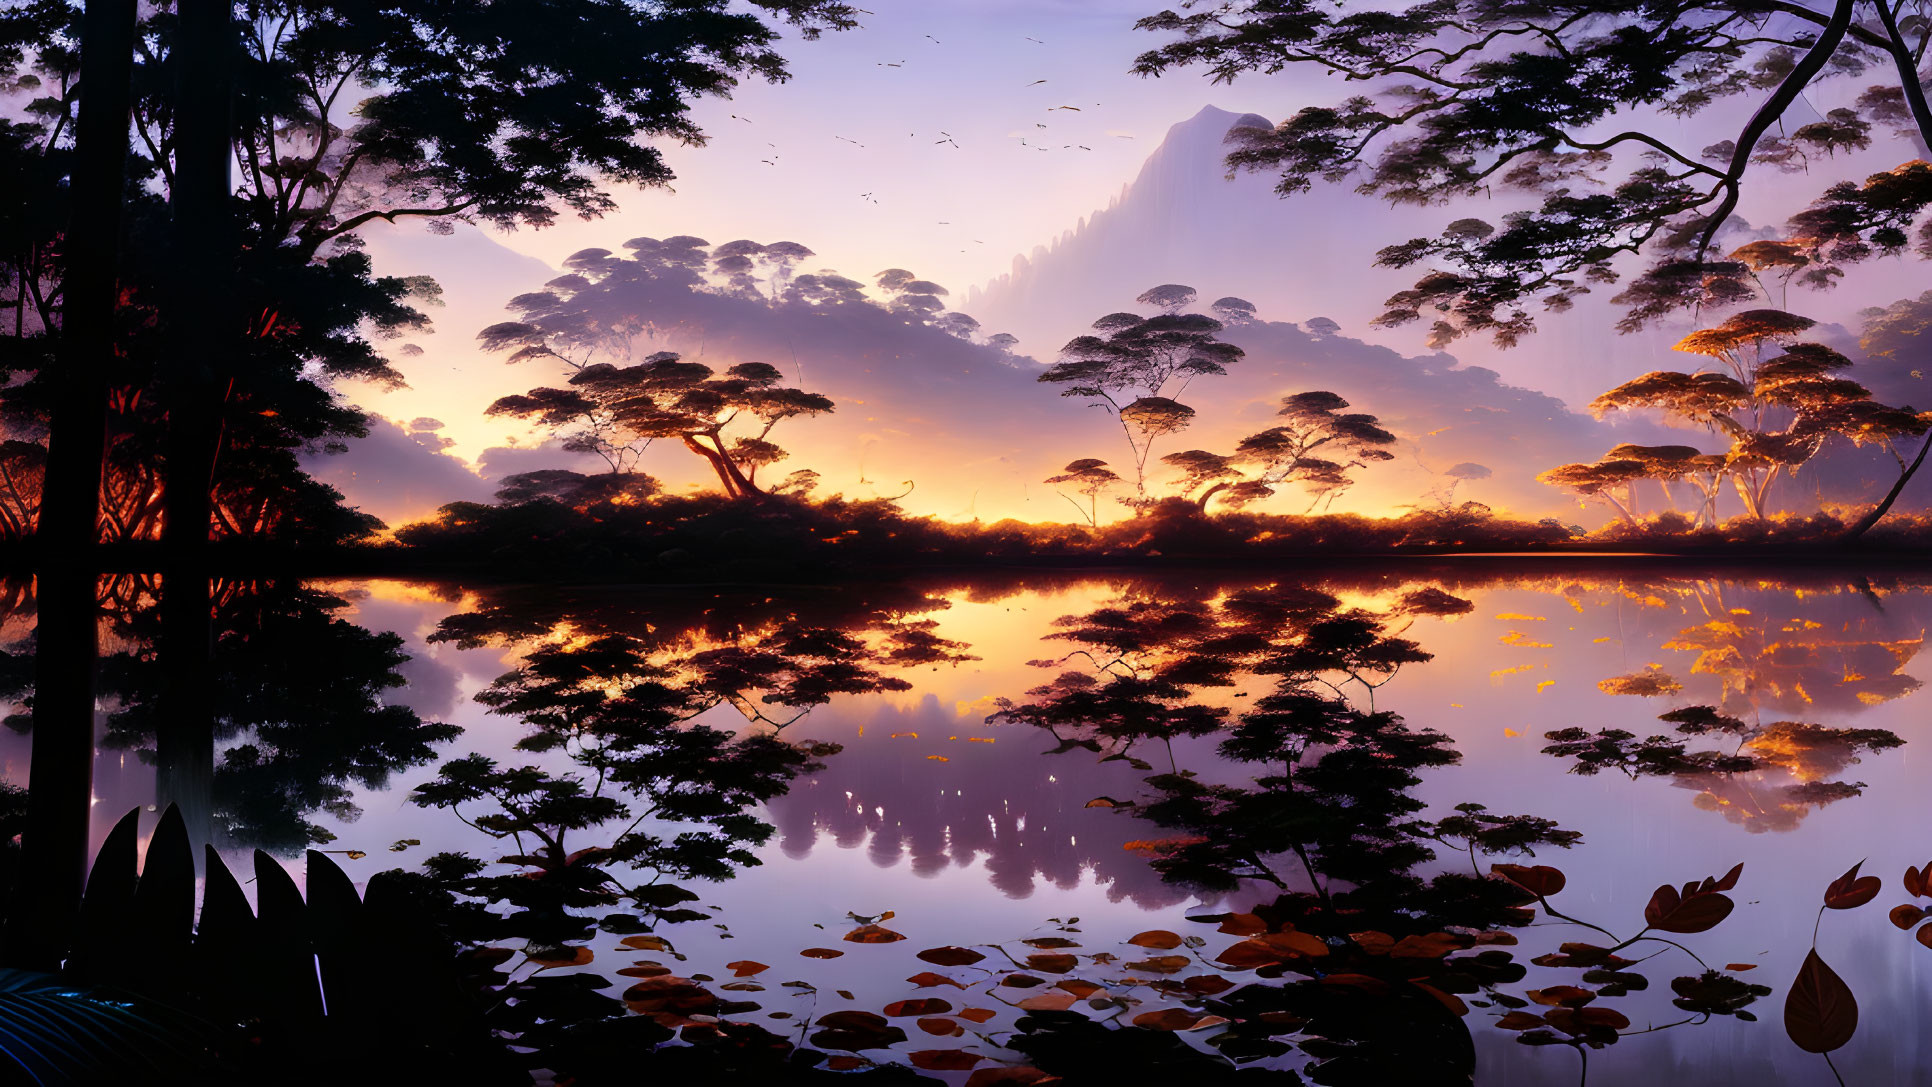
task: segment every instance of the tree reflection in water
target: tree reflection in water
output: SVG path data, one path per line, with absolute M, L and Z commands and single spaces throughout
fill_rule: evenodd
M 1118 599 L 1052 621 L 1045 682 L 997 701 L 986 759 L 949 794 L 905 770 L 908 747 L 874 742 L 855 752 L 803 735 L 828 707 L 874 706 L 874 727 L 924 711 L 862 697 L 915 690 L 908 670 L 977 659 L 936 620 L 959 587 L 868 586 L 864 590 L 575 597 L 554 591 L 484 590 L 430 640 L 506 651 L 515 664 L 476 698 L 520 731 L 512 759 L 434 749 L 458 733 L 396 704 L 402 642 L 344 621 L 345 592 L 259 581 L 222 589 L 222 757 L 207 801 L 227 837 L 287 852 L 328 838 L 323 816 L 352 816 L 356 796 L 441 753 L 444 762 L 409 795 L 419 808 L 448 810 L 498 853 L 443 853 L 382 877 L 391 904 L 432 920 L 455 949 L 468 1005 L 518 1064 L 581 1084 L 657 1081 L 812 1082 L 839 1074 L 897 1083 L 952 1069 L 1015 1082 L 1471 1083 L 1478 1025 L 1579 1054 L 1725 1015 L 1749 1020 L 1768 993 L 1696 938 L 1730 916 L 1738 869 L 1656 889 L 1642 913 L 1577 906 L 1548 853 L 1583 846 L 1579 832 L 1490 796 L 1431 812 L 1417 786 L 1463 758 L 1449 736 L 1376 704 L 1404 670 L 1430 661 L 1426 620 L 1470 613 L 1458 583 L 1338 578 L 1322 585 L 1120 581 Z M 1902 742 L 1887 730 L 1811 724 L 1804 707 L 1842 716 L 1910 693 L 1911 616 L 1861 620 L 1873 596 L 1850 593 L 1783 619 L 1779 591 L 1679 581 L 1632 591 L 1613 581 L 1565 587 L 1572 600 L 1636 605 L 1665 653 L 1695 653 L 1690 669 L 1644 666 L 1604 688 L 1670 699 L 1671 735 L 1647 739 L 1603 729 L 1553 733 L 1546 746 L 1582 770 L 1665 777 L 1728 803 L 1753 830 L 1860 787 L 1841 778 L 1856 760 Z M 988 852 L 987 874 L 1008 894 L 1027 894 L 1033 877 L 1111 879 L 1115 896 L 1166 907 L 1198 892 L 1228 900 L 1116 946 L 1096 940 L 1074 917 L 1001 943 L 924 948 L 904 998 L 870 1005 L 813 977 L 817 961 L 903 941 L 888 913 L 827 934 L 770 990 L 756 960 L 698 964 L 698 934 L 748 921 L 710 906 L 702 888 L 758 864 L 780 824 L 789 837 L 824 825 L 886 864 L 905 848 L 922 874 Z M 108 713 L 110 743 L 156 746 L 139 583 L 123 583 Z M 1029 795 L 1022 768 L 1048 767 L 1081 796 Z M 1065 811 L 1119 822 L 1119 837 L 1063 834 Z M 854 781 L 898 820 L 873 822 L 837 799 Z M 1676 1007 L 1675 1019 L 1634 1010 L 1650 991 Z M 1682 631 L 1666 596 L 1699 620 Z M 992 600 L 1005 590 L 980 585 L 963 598 Z M 22 635 L 23 595 L 5 636 Z M 1033 734 L 1052 759 L 1016 741 Z
M 1715 705 L 1700 704 L 1662 664 L 1599 682 L 1605 693 L 1678 700 L 1687 703 L 1660 716 L 1672 732 L 1641 737 L 1627 730 L 1572 727 L 1547 732 L 1545 753 L 1572 761 L 1572 772 L 1588 775 L 1610 770 L 1631 777 L 1669 777 L 1679 787 L 1695 790 L 1697 807 L 1716 811 L 1753 832 L 1792 830 L 1814 809 L 1862 794 L 1865 782 L 1833 780 L 1868 754 L 1899 748 L 1905 741 L 1887 729 L 1826 726 L 1781 715 L 1854 714 L 1912 693 L 1921 683 L 1902 671 L 1924 645 L 1923 627 L 1908 638 L 1887 620 L 1881 598 L 1868 584 L 1850 598 L 1869 604 L 1865 614 L 1843 618 L 1830 626 L 1799 611 L 1784 593 L 1731 591 L 1722 583 L 1693 581 L 1680 590 L 1689 610 L 1703 619 L 1662 644 L 1662 650 L 1696 654 L 1689 667 L 1693 681 L 1706 676 L 1716 680 Z

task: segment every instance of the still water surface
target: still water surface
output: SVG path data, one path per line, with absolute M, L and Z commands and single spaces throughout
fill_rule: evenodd
M 1780 1009 L 1811 942 L 1823 887 L 1860 858 L 1886 885 L 1870 905 L 1824 915 L 1815 946 L 1858 994 L 1859 1034 L 1833 1057 L 1848 1084 L 1932 1084 L 1926 1024 L 1932 1008 L 1932 950 L 1887 922 L 1886 911 L 1908 899 L 1898 874 L 1932 858 L 1931 743 L 1920 656 L 1932 601 L 1932 577 L 1763 571 L 1715 575 L 1612 567 L 1505 576 L 1454 566 L 1304 580 L 1256 573 L 955 579 L 868 590 L 481 589 L 388 580 L 313 586 L 346 602 L 337 619 L 400 637 L 402 684 L 379 698 L 444 726 L 421 760 L 402 750 L 285 768 L 300 781 L 251 780 L 250 818 L 229 821 L 236 858 L 263 843 L 303 868 L 287 827 L 308 824 L 356 877 L 448 850 L 490 859 L 511 851 L 446 810 L 410 804 L 410 790 L 465 754 L 574 773 L 564 753 L 514 750 L 529 729 L 475 699 L 537 649 L 627 633 L 659 655 L 756 645 L 790 617 L 872 643 L 916 627 L 929 650 L 868 658 L 904 689 L 830 694 L 809 708 L 730 698 L 696 720 L 735 733 L 770 729 L 841 748 L 753 812 L 776 830 L 728 880 L 688 881 L 708 917 L 659 928 L 685 957 L 677 970 L 726 977 L 731 959 L 774 964 L 751 1018 L 779 1030 L 838 1007 L 874 1008 L 906 997 L 921 948 L 1013 942 L 1076 930 L 1083 954 L 1152 929 L 1205 937 L 1201 964 L 1232 939 L 1187 916 L 1249 910 L 1280 892 L 1254 880 L 1224 893 L 1162 878 L 1139 843 L 1175 837 L 1125 805 L 1148 799 L 1147 777 L 1173 768 L 1210 783 L 1248 784 L 1262 769 L 1218 756 L 1219 733 L 1136 745 L 1147 770 L 1082 746 L 1062 751 L 1044 728 L 987 719 L 1067 669 L 1106 662 L 1075 658 L 1055 621 L 1112 606 L 1214 603 L 1265 586 L 1320 589 L 1431 655 L 1367 686 L 1341 681 L 1350 702 L 1447 735 L 1461 761 L 1418 770 L 1422 819 L 1442 819 L 1460 802 L 1542 817 L 1583 836 L 1576 846 L 1479 860 L 1555 865 L 1568 876 L 1556 906 L 1627 936 L 1638 931 L 1653 891 L 1743 866 L 1733 914 L 1711 931 L 1675 937 L 1708 962 L 1774 991 L 1751 1006 L 1759 1021 L 1720 1016 L 1631 1037 L 1590 1053 L 1590 1084 L 1828 1084 L 1825 1062 L 1786 1039 Z M 1745 771 L 1577 774 L 1575 760 L 1544 752 L 1562 729 L 1667 737 L 1752 760 Z M 1468 1013 L 1481 1084 L 1575 1083 L 1579 1056 L 1564 1046 L 1526 1046 L 1493 1025 L 1506 1009 L 1493 1003 Z M 1682 950 L 1643 944 L 1649 989 L 1602 1001 L 1631 1021 L 1625 1033 L 1683 1020 L 1668 981 L 1699 970 Z M 303 700 L 367 679 L 332 675 L 345 657 L 286 639 L 290 655 L 256 654 L 259 683 Z M 132 751 L 104 747 L 97 770 L 97 840 L 124 810 L 153 802 L 153 771 Z M 1271 683 L 1239 670 L 1228 684 L 1193 687 L 1185 700 L 1241 718 Z M 1685 736 L 1659 715 L 1705 705 L 1749 728 L 1748 735 Z M 1521 963 L 1592 933 L 1545 918 L 1516 932 Z M 863 946 L 840 941 L 854 920 L 886 913 L 904 942 Z M 1509 992 L 1576 982 L 1578 970 L 1534 965 Z M 638 958 L 611 933 L 590 940 L 602 966 Z M 8 737 L 6 776 L 25 783 L 25 739 Z M 1468 867 L 1471 858 L 1439 846 L 1421 873 Z M 1405 606 L 1423 588 L 1446 592 L 1469 606 Z M 1292 890 L 1309 886 L 1292 857 L 1270 863 Z M 268 746 L 252 723 L 222 744 Z M 317 804 L 321 779 L 346 783 L 345 794 Z M 846 950 L 838 959 L 801 959 L 810 946 Z M 816 993 L 777 985 L 808 978 Z

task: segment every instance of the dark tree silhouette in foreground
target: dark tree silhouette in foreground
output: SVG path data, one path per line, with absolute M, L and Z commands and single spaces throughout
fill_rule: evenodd
M 1358 191 L 1399 203 L 1435 204 L 1484 195 L 1498 186 L 1523 192 L 1538 203 L 1495 223 L 1459 217 L 1437 237 L 1408 240 L 1381 250 L 1379 264 L 1428 269 L 1412 288 L 1393 295 L 1378 323 L 1399 326 L 1433 314 L 1432 345 L 1480 331 L 1509 346 L 1534 329 L 1533 301 L 1560 312 L 1582 294 L 1622 279 L 1629 255 L 1648 263 L 1615 299 L 1627 308 L 1626 331 L 1676 310 L 1729 305 L 1748 299 L 1767 271 L 1815 288 L 1831 286 L 1847 264 L 1905 250 L 1932 197 L 1932 164 L 1916 160 L 1858 182 L 1837 183 L 1788 222 L 1784 235 L 1724 253 L 1723 238 L 1751 175 L 1803 169 L 1817 157 L 1870 146 L 1878 126 L 1932 145 L 1932 118 L 1919 65 L 1932 38 L 1932 24 L 1892 0 L 1870 0 L 1871 19 L 1858 19 L 1859 0 L 1831 0 L 1818 10 L 1801 3 L 1725 0 L 1638 6 L 1612 2 L 1497 4 L 1472 0 L 1401 5 L 1391 11 L 1357 11 L 1312 0 L 1200 0 L 1141 19 L 1137 26 L 1174 37 L 1138 58 L 1134 69 L 1147 76 L 1200 64 L 1219 82 L 1305 64 L 1367 88 L 1335 105 L 1308 106 L 1273 128 L 1247 126 L 1230 132 L 1232 168 L 1280 170 L 1283 195 L 1306 191 L 1317 182 L 1355 181 Z M 1784 128 L 1783 114 L 1814 86 L 1869 74 L 1887 77 L 1820 121 Z M 1685 143 L 1677 120 L 1741 95 L 1757 103 L 1734 137 L 1702 147 Z M 1929 438 L 1896 485 L 1847 535 L 1854 539 L 1884 515 L 1932 446 Z

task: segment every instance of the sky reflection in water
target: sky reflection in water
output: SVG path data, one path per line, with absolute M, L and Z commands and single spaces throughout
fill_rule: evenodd
M 1376 691 L 1376 706 L 1451 735 L 1462 763 L 1425 773 L 1419 792 L 1436 818 L 1461 801 L 1551 818 L 1585 836 L 1574 851 L 1538 850 L 1570 877 L 1560 901 L 1569 912 L 1633 932 L 1652 889 L 1745 864 L 1735 917 L 1695 942 L 1714 963 L 1758 963 L 1748 979 L 1774 987 L 1753 1024 L 1727 1019 L 1636 1038 L 1591 1055 L 1592 1084 L 1640 1083 L 1666 1073 L 1696 1084 L 1830 1083 L 1824 1064 L 1785 1039 L 1777 1012 L 1806 948 L 1820 888 L 1860 857 L 1888 885 L 1874 906 L 1825 918 L 1818 948 L 1859 993 L 1860 1036 L 1836 1058 L 1849 1083 L 1932 1083 L 1919 1027 L 1932 1007 L 1918 973 L 1932 954 L 1884 922 L 1902 870 L 1932 854 L 1917 828 L 1924 810 L 1924 698 L 1912 676 L 1932 598 L 1912 579 L 1861 586 L 1820 574 L 1710 578 L 1625 572 L 1518 577 L 1346 578 L 1323 586 L 1349 603 L 1381 611 L 1416 585 L 1438 585 L 1475 603 L 1464 616 L 1419 618 L 1404 633 L 1435 655 Z M 937 635 L 965 643 L 980 660 L 907 669 L 908 691 L 834 698 L 786 732 L 845 746 L 767 808 L 778 833 L 758 852 L 763 864 L 699 891 L 717 918 L 678 926 L 678 945 L 700 971 L 740 957 L 776 964 L 772 979 L 808 976 L 823 989 L 849 988 L 862 1006 L 899 998 L 919 947 L 1016 939 L 1049 931 L 1048 919 L 1078 916 L 1088 947 L 1157 927 L 1218 938 L 1181 916 L 1206 901 L 1239 910 L 1274 897 L 1265 887 L 1207 899 L 1164 882 L 1126 842 L 1163 833 L 1126 813 L 1084 806 L 1095 797 L 1133 798 L 1146 774 L 1083 750 L 1044 756 L 1051 743 L 1035 729 L 984 722 L 998 696 L 1017 698 L 1053 674 L 1026 662 L 1066 652 L 1064 643 L 1042 642 L 1052 620 L 1132 594 L 1208 594 L 1210 582 L 1063 578 L 1020 584 L 935 585 Z M 1761 724 L 1787 720 L 1896 732 L 1907 743 L 1838 768 L 1829 757 L 1766 746 L 1791 764 L 1727 781 L 1566 774 L 1567 762 L 1542 753 L 1544 732 L 1570 727 L 1664 734 L 1658 714 L 1701 703 Z M 332 585 L 355 603 L 344 617 L 376 631 L 396 630 L 412 657 L 391 700 L 465 731 L 438 759 L 470 752 L 567 769 L 564 760 L 513 752 L 517 722 L 487 714 L 471 697 L 517 661 L 516 650 L 427 642 L 444 618 L 476 608 L 478 596 L 447 587 L 374 582 Z M 337 840 L 324 848 L 367 851 L 347 868 L 359 877 L 437 850 L 502 851 L 448 814 L 407 804 L 407 788 L 433 776 L 433 765 L 398 771 L 384 790 L 357 790 L 358 819 L 313 815 Z M 1577 1058 L 1559 1047 L 1529 1048 L 1484 1025 L 1499 1009 L 1472 1012 L 1483 1084 L 1567 1082 Z M 97 840 L 121 811 L 152 799 L 152 772 L 129 755 L 105 751 L 98 767 Z M 847 915 L 890 911 L 907 941 L 800 966 L 798 948 L 838 945 Z M 1669 1006 L 1668 978 L 1692 964 L 1658 961 L 1651 989 L 1616 1004 L 1639 1026 L 1683 1017 Z M 643 590 L 586 597 L 603 622 L 643 628 L 661 608 Z M 1177 742 L 1174 760 L 1216 780 L 1241 780 L 1242 768 L 1215 764 L 1211 738 Z M 1821 805 L 1794 802 L 1784 790 L 1812 779 L 1865 783 L 1864 793 Z M 1599 682 L 1636 673 L 1670 677 L 1682 688 L 1649 697 L 1607 693 Z M 24 743 L 9 736 L 3 755 L 9 778 L 24 779 Z M 702 718 L 722 728 L 743 724 L 729 705 Z M 1239 686 L 1218 696 L 1235 709 L 1257 694 Z M 386 850 L 401 838 L 423 843 L 399 855 Z M 1540 952 L 1527 929 L 1521 959 Z M 1547 932 L 1550 944 L 1587 933 Z

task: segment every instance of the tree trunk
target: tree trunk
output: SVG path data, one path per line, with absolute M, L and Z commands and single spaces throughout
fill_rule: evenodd
M 99 570 L 98 529 L 108 393 L 116 362 L 114 324 L 118 300 L 117 269 L 125 191 L 136 3 L 132 0 L 88 0 L 83 17 L 81 92 L 71 184 L 59 350 L 49 425 L 49 447 L 38 533 L 40 556 L 37 602 L 35 702 L 22 882 L 10 919 L 5 959 L 13 965 L 44 970 L 57 967 L 65 955 L 85 882 L 91 808 Z
M 1908 467 L 1904 470 L 1884 497 L 1875 507 L 1843 534 L 1840 542 L 1849 544 L 1859 539 L 1889 511 L 1904 489 L 1926 459 L 1928 450 L 1932 450 L 1932 432 L 1928 432 L 1917 455 Z
M 236 244 L 229 210 L 234 36 L 229 0 L 179 0 L 180 32 L 174 49 L 178 73 L 174 129 L 173 242 L 177 275 L 172 293 L 164 388 L 168 413 L 165 463 L 160 656 L 165 676 L 157 738 L 158 804 L 179 806 L 193 841 L 208 841 L 214 755 L 213 722 L 211 562 L 212 484 L 221 423 L 219 388 L 243 333 L 234 300 Z
M 1202 494 L 1197 503 L 1197 509 L 1205 515 L 1209 502 L 1215 495 L 1231 486 L 1229 482 L 1223 481 L 1212 486 Z
M 727 496 L 735 499 L 741 497 L 731 476 L 725 469 L 721 462 L 723 458 L 715 451 L 706 447 L 693 436 L 682 434 L 681 438 L 688 449 L 704 458 L 720 479 L 721 487 Z

